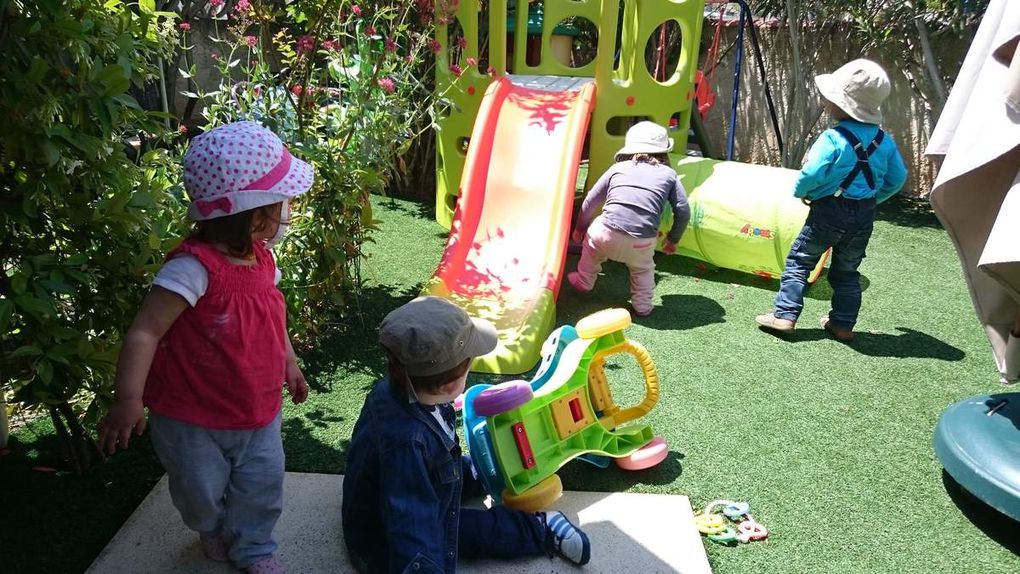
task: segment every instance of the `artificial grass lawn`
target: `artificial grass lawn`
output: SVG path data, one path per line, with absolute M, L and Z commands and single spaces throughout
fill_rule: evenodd
M 661 401 L 645 419 L 671 446 L 670 458 L 656 469 L 634 473 L 571 462 L 560 471 L 566 489 L 687 494 L 696 507 L 718 497 L 751 501 L 754 516 L 772 531 L 768 541 L 730 548 L 707 543 L 708 555 L 715 572 L 1018 572 L 1016 524 L 982 508 L 946 484 L 930 443 L 937 416 L 952 402 L 973 394 L 999 391 L 988 345 L 975 318 L 951 243 L 930 215 L 910 213 L 903 201 L 884 206 L 863 268 L 866 288 L 856 342 L 847 346 L 825 338 L 816 320 L 828 310 L 829 287 L 824 279 L 810 289 L 799 332 L 787 341 L 755 329 L 753 315 L 769 310 L 778 282 L 710 267 L 689 259 L 659 256 L 655 314 L 636 320 L 627 335 L 645 346 L 656 362 L 662 385 Z M 422 203 L 376 198 L 376 217 L 383 222 L 362 268 L 367 285 L 358 302 L 362 315 L 304 355 L 313 393 L 306 405 L 286 407 L 284 429 L 289 471 L 342 473 L 345 450 L 366 391 L 384 370 L 383 357 L 375 344 L 377 323 L 390 310 L 414 297 L 437 266 L 447 234 Z M 14 571 L 80 571 L 86 567 L 159 475 L 144 439 L 134 455 L 119 455 L 93 476 L 83 479 L 30 472 L 32 448 L 45 460 L 45 450 L 31 439 L 46 430 L 42 423 L 16 435 L 13 454 L 0 459 L 0 497 L 6 512 L 26 505 L 0 528 L 4 546 L 22 549 L 2 559 Z M 590 312 L 627 303 L 627 271 L 611 263 L 591 295 L 580 297 L 565 286 L 558 303 L 558 324 L 573 323 Z M 644 392 L 634 361 L 620 358 L 606 366 L 618 403 L 634 404 Z M 69 514 L 65 490 L 103 499 L 109 510 L 86 505 Z M 66 547 L 74 557 L 55 562 L 53 545 Z M 589 571 L 599 572 L 597 539 Z M 494 378 L 472 375 L 471 382 L 490 381 Z

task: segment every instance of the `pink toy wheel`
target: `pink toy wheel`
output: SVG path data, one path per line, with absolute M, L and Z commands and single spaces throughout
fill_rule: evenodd
M 533 395 L 529 382 L 517 380 L 498 384 L 482 391 L 473 401 L 474 412 L 479 416 L 490 417 L 513 409 L 531 400 Z
M 665 441 L 662 437 L 657 435 L 649 443 L 628 456 L 616 459 L 616 464 L 621 468 L 627 470 L 642 470 L 650 468 L 662 462 L 668 456 L 668 448 Z

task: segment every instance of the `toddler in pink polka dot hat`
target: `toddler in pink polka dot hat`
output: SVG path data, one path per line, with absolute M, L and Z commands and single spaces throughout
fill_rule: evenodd
M 185 524 L 197 533 L 204 555 L 256 574 L 279 574 L 285 570 L 276 557 L 272 531 L 281 512 L 284 465 L 281 429 L 282 387 L 286 387 L 294 403 L 303 403 L 310 391 L 287 334 L 285 301 L 277 286 L 280 277 L 269 245 L 282 237 L 288 223 L 290 199 L 307 191 L 314 181 L 310 165 L 292 156 L 276 135 L 251 121 L 223 125 L 194 138 L 184 158 L 184 183 L 192 202 L 187 213 L 196 229 L 168 255 L 124 340 L 118 364 L 114 403 L 100 425 L 99 446 L 111 455 L 150 425 L 152 443 L 168 474 L 170 495 Z
M 275 134 L 253 122 L 244 121 L 221 126 L 194 138 L 184 158 L 184 181 L 186 190 L 192 201 L 188 211 L 189 218 L 196 221 L 206 220 L 288 200 L 307 191 L 313 183 L 313 172 L 310 164 L 293 157 Z

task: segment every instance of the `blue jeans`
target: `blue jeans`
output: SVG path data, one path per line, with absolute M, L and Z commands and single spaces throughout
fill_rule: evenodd
M 482 559 L 512 559 L 522 556 L 534 556 L 546 554 L 548 544 L 545 525 L 535 514 L 523 512 L 495 504 L 490 510 L 461 508 L 458 538 L 459 554 L 467 558 Z M 464 457 L 463 462 L 464 468 L 463 472 L 464 498 L 482 497 L 485 492 L 482 483 L 472 475 L 470 458 Z
M 796 321 L 803 308 L 803 295 L 808 283 L 808 277 L 826 250 L 832 247 L 832 256 L 827 277 L 833 291 L 829 319 L 832 326 L 852 330 L 857 321 L 861 303 L 860 275 L 858 269 L 862 261 L 873 230 L 876 203 L 874 199 L 856 200 L 830 196 L 812 203 L 806 223 L 792 245 L 786 261 L 775 303 L 774 315 L 778 318 Z

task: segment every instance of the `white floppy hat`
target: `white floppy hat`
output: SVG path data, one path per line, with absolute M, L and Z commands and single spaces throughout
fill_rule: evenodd
M 822 74 L 815 76 L 815 82 L 822 96 L 840 108 L 854 119 L 865 123 L 880 124 L 883 118 L 880 107 L 891 91 L 890 80 L 881 66 L 874 62 L 866 59 L 858 59 L 847 63 L 830 74 Z
M 642 121 L 631 127 L 627 132 L 625 139 L 625 145 L 615 154 L 615 159 L 619 161 L 620 156 L 637 154 L 641 153 L 650 154 L 667 153 L 672 150 L 674 143 L 668 136 L 667 129 L 651 121 Z
M 254 122 L 244 121 L 223 125 L 202 134 L 192 140 L 183 160 L 185 188 L 192 202 L 188 210 L 189 219 L 199 221 L 222 217 L 263 206 L 281 202 L 306 192 L 312 185 L 314 178 L 312 167 L 307 163 L 291 155 L 278 136 Z

